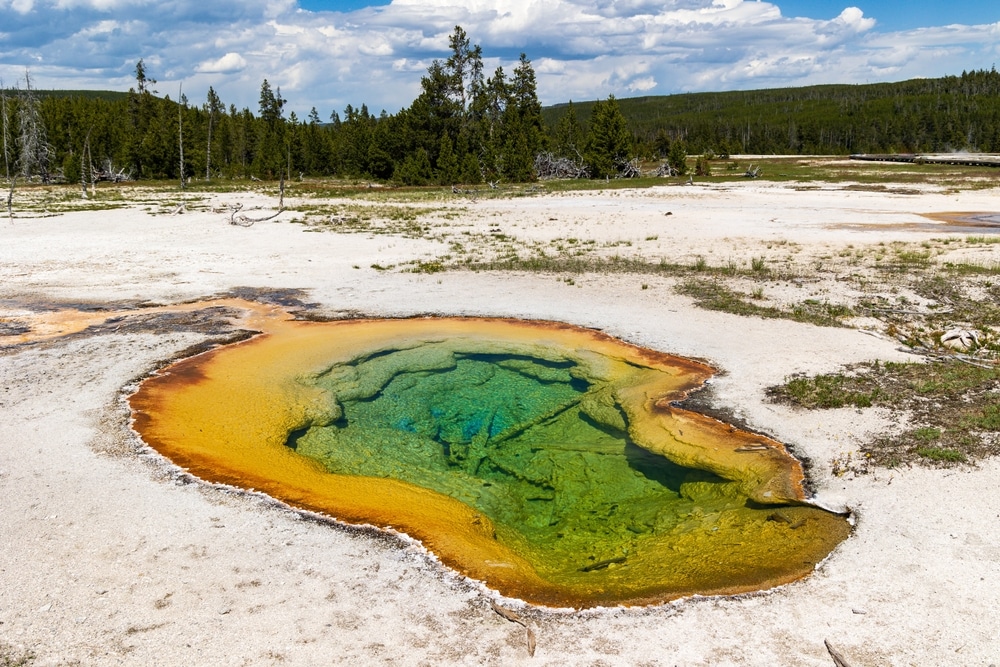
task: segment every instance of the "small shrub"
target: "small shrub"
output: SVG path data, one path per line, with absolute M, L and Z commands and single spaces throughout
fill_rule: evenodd
M 429 262 L 420 261 L 412 270 L 413 273 L 422 273 L 431 274 L 440 272 L 446 269 L 440 261 L 427 261 Z
M 954 463 L 966 461 L 966 457 L 962 452 L 952 449 L 937 447 L 920 447 L 915 452 L 920 456 L 934 461 Z

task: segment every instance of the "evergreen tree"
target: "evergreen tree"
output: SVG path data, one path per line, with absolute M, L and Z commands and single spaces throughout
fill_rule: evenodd
M 150 125 L 156 113 L 156 103 L 150 86 L 155 85 L 156 80 L 148 77 L 143 59 L 139 59 L 135 68 L 136 88 L 129 90 L 127 100 L 130 125 L 125 151 L 126 158 L 137 177 L 148 176 L 146 168 L 146 156 L 144 152 L 144 144 L 150 143 L 147 134 L 150 130 Z
M 459 182 L 460 174 L 458 159 L 453 150 L 452 142 L 448 134 L 444 134 L 441 139 L 441 145 L 438 153 L 437 168 L 437 182 L 443 185 L 452 185 Z
M 668 165 L 679 175 L 684 175 L 688 172 L 687 163 L 687 152 L 684 142 L 679 140 L 672 143 L 667 157 Z
M 579 122 L 573 102 L 570 100 L 566 110 L 560 118 L 556 127 L 554 153 L 559 156 L 574 159 L 581 158 L 584 139 L 584 134 Z
M 210 86 L 208 91 L 205 111 L 208 117 L 206 155 L 206 164 L 205 171 L 206 181 L 210 180 L 211 176 L 212 154 L 212 134 L 216 117 L 225 112 L 225 107 L 213 87 Z
M 253 166 L 262 178 L 277 178 L 286 170 L 286 131 L 283 109 L 286 102 L 281 96 L 280 87 L 273 92 L 268 81 L 264 79 L 261 88 L 259 100 L 259 109 L 260 121 Z
M 449 47 L 452 52 L 444 65 L 444 70 L 447 74 L 449 81 L 449 95 L 464 119 L 471 103 L 481 87 L 483 78 L 482 51 L 479 45 L 472 45 L 464 29 L 456 25 L 453 32 L 449 39 Z
M 590 173 L 594 178 L 606 178 L 618 174 L 618 163 L 630 159 L 633 148 L 633 139 L 616 100 L 612 94 L 606 101 L 594 103 L 584 156 Z
M 405 185 L 419 186 L 426 185 L 432 180 L 433 176 L 431 164 L 427 151 L 422 148 L 418 148 L 416 152 L 406 156 L 396 173 L 396 177 Z

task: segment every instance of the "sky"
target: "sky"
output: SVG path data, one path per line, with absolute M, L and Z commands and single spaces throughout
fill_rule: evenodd
M 1000 60 L 1000 2 L 993 0 L 576 0 L 0 0 L 0 83 L 7 87 L 23 86 L 26 70 L 35 88 L 126 90 L 134 86 L 135 64 L 141 59 L 159 94 L 177 98 L 180 87 L 192 104 L 202 104 L 211 85 L 226 104 L 257 111 L 260 88 L 264 78 L 288 101 L 286 108 L 303 118 L 314 106 L 323 119 L 349 105 L 394 113 L 418 96 L 421 77 L 434 60 L 448 57 L 448 37 L 459 24 L 483 50 L 487 74 L 502 66 L 509 75 L 522 51 L 533 62 L 542 104 L 689 92 L 740 90 L 831 83 L 859 84 L 959 74 L 964 70 L 989 69 Z

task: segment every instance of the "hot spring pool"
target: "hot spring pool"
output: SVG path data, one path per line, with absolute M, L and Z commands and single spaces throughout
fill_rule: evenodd
M 273 321 L 259 337 L 179 362 L 143 383 L 131 400 L 137 432 L 155 449 L 201 478 L 262 491 L 292 505 L 347 521 L 394 529 L 418 539 L 449 566 L 508 595 L 546 606 L 583 606 L 656 603 L 691 594 L 735 593 L 769 587 L 805 576 L 850 532 L 846 518 L 807 504 L 800 464 L 778 443 L 673 405 L 713 373 L 702 363 L 632 346 L 597 332 L 549 322 L 456 318 L 399 320 L 357 320 L 325 323 Z

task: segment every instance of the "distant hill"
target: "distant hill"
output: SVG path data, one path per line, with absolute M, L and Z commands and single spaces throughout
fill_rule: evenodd
M 40 99 L 51 98 L 71 98 L 98 99 L 113 102 L 126 98 L 127 94 L 125 92 L 102 90 L 55 90 L 33 89 L 32 93 Z M 16 96 L 19 91 L 12 89 L 8 89 L 3 92 L 9 96 Z
M 678 140 L 684 141 L 690 153 L 738 153 L 843 154 L 861 152 L 943 152 L 962 149 L 1000 152 L 1000 72 L 980 70 L 947 77 L 861 85 L 822 85 L 806 87 L 627 98 L 616 100 L 637 139 L 651 149 Z M 552 130 L 567 108 L 566 103 L 543 108 L 543 119 Z M 594 101 L 573 102 L 580 123 L 586 128 Z

